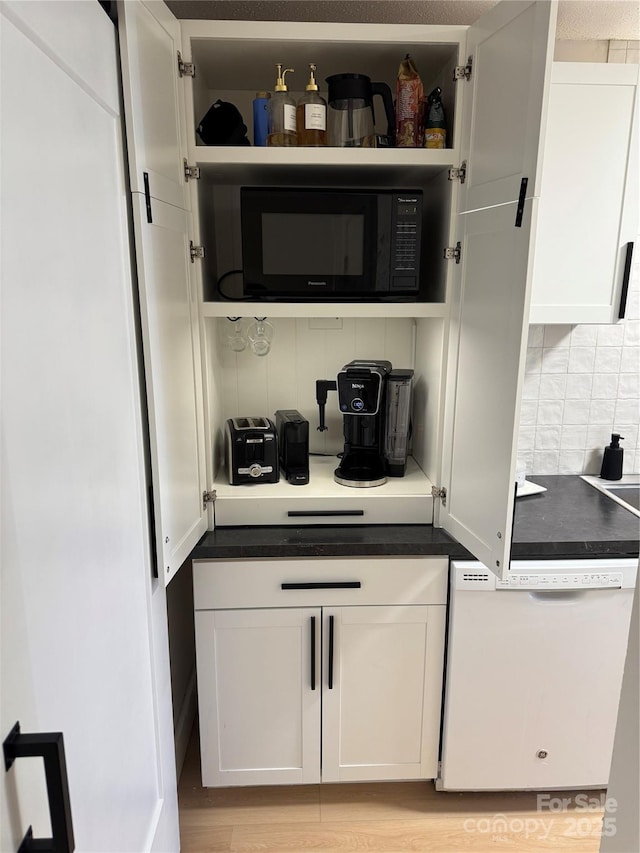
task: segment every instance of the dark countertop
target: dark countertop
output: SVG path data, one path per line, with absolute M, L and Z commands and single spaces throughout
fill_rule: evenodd
M 320 527 L 313 526 L 295 527 L 290 526 L 270 527 L 232 527 L 220 528 L 206 533 L 192 554 L 192 559 L 282 557 L 301 557 L 431 555 L 448 555 L 471 558 L 468 552 L 442 529 L 426 525 L 345 525 Z
M 512 554 L 513 558 L 534 558 L 638 555 L 639 549 L 640 519 L 608 498 L 577 476 L 532 476 L 531 481 L 547 487 L 547 492 L 517 499 Z M 294 557 L 447 555 L 472 559 L 472 555 L 442 529 L 426 525 L 355 525 L 318 527 L 226 527 L 207 532 L 190 556 L 194 559 L 210 559 Z
M 547 488 L 546 492 L 517 499 L 512 557 L 573 557 L 639 555 L 640 519 L 577 476 L 531 476 L 531 481 Z

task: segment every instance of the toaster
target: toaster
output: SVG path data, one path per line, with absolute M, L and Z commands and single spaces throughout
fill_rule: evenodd
M 231 485 L 239 485 L 257 483 L 277 483 L 279 479 L 279 464 L 277 434 L 274 423 L 269 418 L 259 417 L 235 417 L 227 420 L 225 440 L 228 480 Z

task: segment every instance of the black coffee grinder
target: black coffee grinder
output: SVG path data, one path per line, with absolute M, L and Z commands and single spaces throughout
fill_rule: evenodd
M 325 407 L 328 390 L 337 390 L 340 410 L 344 417 L 344 448 L 340 464 L 334 473 L 335 481 L 343 485 L 354 487 L 371 487 L 385 484 L 387 469 L 384 452 L 384 436 L 387 378 L 393 368 L 389 361 L 355 361 L 349 362 L 338 374 L 336 380 L 316 380 L 316 396 L 319 408 L 319 431 L 325 431 Z

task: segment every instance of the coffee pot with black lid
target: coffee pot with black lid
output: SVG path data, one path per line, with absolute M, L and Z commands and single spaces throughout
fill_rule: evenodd
M 376 94 L 382 98 L 387 122 L 387 135 L 385 139 L 387 145 L 393 145 L 392 141 L 395 124 L 395 117 L 392 94 L 389 86 L 385 83 L 373 82 L 367 75 L 354 73 L 344 73 L 330 76 L 325 79 L 328 85 L 328 108 L 327 113 L 328 135 L 328 145 L 336 147 L 376 147 L 375 121 L 373 98 Z

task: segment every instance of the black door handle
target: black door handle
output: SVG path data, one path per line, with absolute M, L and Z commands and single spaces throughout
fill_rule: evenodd
M 620 303 L 618 315 L 618 319 L 623 319 L 625 316 L 628 294 L 631 271 L 632 258 L 634 246 L 634 242 L 628 242 L 626 247 L 623 274 Z
M 287 513 L 288 517 L 326 517 L 349 516 L 364 516 L 364 510 L 360 509 L 354 509 L 352 510 L 297 510 L 299 511 L 289 510 Z
M 334 648 L 334 616 L 330 614 L 329 619 L 328 658 L 328 688 L 333 690 L 333 670 Z
M 320 589 L 324 590 L 337 589 L 361 589 L 361 581 L 344 581 L 314 582 L 285 582 L 281 583 L 281 590 L 307 590 Z
M 17 722 L 3 743 L 3 749 L 6 772 L 10 769 L 16 759 L 24 757 L 43 757 L 52 831 L 52 838 L 34 839 L 30 826 L 17 853 L 72 853 L 75 849 L 63 737 L 61 732 L 34 734 L 21 734 L 19 721 Z
M 311 690 L 316 690 L 316 617 L 312 616 L 310 619 L 310 630 L 311 634 L 310 638 L 311 654 L 311 665 L 310 669 L 311 677 Z

